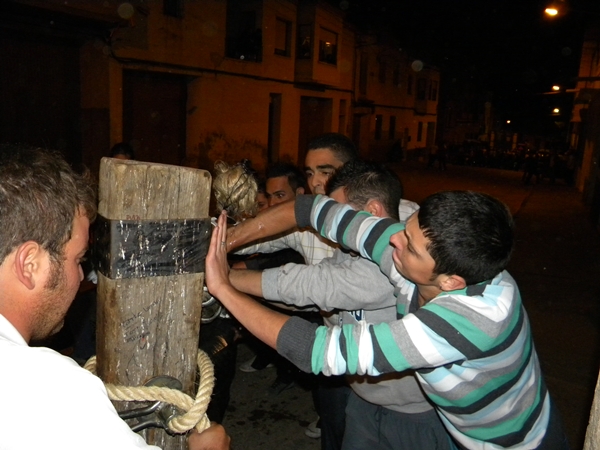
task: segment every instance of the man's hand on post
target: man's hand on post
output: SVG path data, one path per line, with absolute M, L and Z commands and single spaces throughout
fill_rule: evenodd
M 210 293 L 217 298 L 221 297 L 220 293 L 232 285 L 229 280 L 229 268 L 227 260 L 227 249 L 226 240 L 227 234 L 226 213 L 224 210 L 219 216 L 217 224 L 213 231 L 205 265 L 206 285 Z
M 206 285 L 210 293 L 220 301 L 237 320 L 253 334 L 271 347 L 276 348 L 276 343 L 279 332 L 289 317 L 285 315 L 271 310 L 255 301 L 246 295 L 236 290 L 229 281 L 229 267 L 227 261 L 227 248 L 226 241 L 227 233 L 226 214 L 222 213 L 219 217 L 216 226 L 213 231 L 205 265 Z

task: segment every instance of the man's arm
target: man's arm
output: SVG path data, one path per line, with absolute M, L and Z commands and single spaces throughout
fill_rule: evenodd
M 404 229 L 404 225 L 388 218 L 377 218 L 363 211 L 356 211 L 347 205 L 339 204 L 327 197 L 319 195 L 315 197 L 311 196 L 298 195 L 295 202 L 295 210 L 296 220 L 299 227 L 312 227 L 324 237 L 334 242 L 340 243 L 344 247 L 358 252 L 364 257 L 373 261 L 379 265 L 383 273 L 396 285 L 399 280 L 399 275 L 393 264 L 392 255 L 393 249 L 390 245 L 389 240 L 392 235 Z
M 279 234 L 289 230 L 295 227 L 296 223 L 294 211 L 294 201 L 279 204 L 262 211 L 254 218 L 248 219 L 229 229 L 225 240 L 227 243 L 227 250 L 229 251 L 254 241 Z
M 247 294 L 263 298 L 261 282 L 262 276 L 262 271 L 246 270 L 231 270 L 229 274 L 229 279 L 233 287 L 237 290 Z
M 309 265 L 287 264 L 279 268 L 262 271 L 261 296 L 268 300 L 280 301 L 302 307 L 315 305 L 325 311 L 331 311 L 335 309 L 350 310 L 357 310 L 362 309 L 375 310 L 395 305 L 396 300 L 393 294 L 393 287 L 386 277 L 382 274 L 378 266 L 372 262 L 362 258 L 343 255 L 339 252 L 332 258 L 328 258 L 315 265 Z M 256 286 L 258 276 L 254 281 Z M 246 292 L 252 293 L 244 289 L 240 289 Z
M 316 310 L 316 308 L 308 309 L 299 309 L 293 305 L 302 306 L 291 302 L 287 302 L 283 300 L 279 301 L 275 298 L 269 299 L 264 297 L 262 293 L 262 285 L 261 280 L 263 271 L 243 270 L 231 270 L 229 276 L 230 281 L 234 288 L 239 291 L 256 297 L 260 297 L 266 300 L 272 300 L 271 305 L 281 310 L 290 311 L 296 311 L 300 310 L 304 311 L 311 310 Z M 308 305 L 314 307 L 314 303 L 308 303 Z
M 292 248 L 294 248 L 293 244 L 294 240 L 292 235 L 293 231 L 282 236 L 272 237 L 250 245 L 245 245 L 241 248 L 235 250 L 235 255 L 252 255 L 258 253 L 270 254 Z
M 277 337 L 284 323 L 288 320 L 289 316 L 274 311 L 260 304 L 234 288 L 229 279 L 229 268 L 227 262 L 227 247 L 226 242 L 227 236 L 226 215 L 222 213 L 219 217 L 218 224 L 213 231 L 208 253 L 206 259 L 206 282 L 209 292 L 221 301 L 228 311 L 236 317 L 249 331 L 268 345 L 275 348 Z

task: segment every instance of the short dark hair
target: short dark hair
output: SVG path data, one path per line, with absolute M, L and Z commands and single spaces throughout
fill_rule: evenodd
M 429 240 L 428 251 L 435 262 L 434 274 L 457 275 L 465 279 L 468 286 L 491 279 L 507 267 L 512 253 L 514 242 L 514 222 L 511 214 L 507 207 L 497 199 L 486 194 L 469 191 L 442 191 L 425 198 L 418 213 L 419 226 Z
M 289 184 L 293 191 L 301 187 L 304 188 L 306 187 L 306 179 L 305 175 L 299 168 L 294 165 L 290 163 L 276 163 L 268 168 L 266 172 L 266 179 L 276 178 L 284 176 L 287 177 Z
M 123 155 L 131 159 L 135 159 L 135 155 L 133 147 L 131 144 L 124 142 L 115 144 L 111 149 L 110 154 L 111 158 L 119 155 Z
M 71 237 L 73 220 L 80 209 L 92 222 L 96 215 L 96 192 L 88 173 L 78 174 L 71 168 L 60 153 L 39 148 L 18 145 L 0 144 L 0 264 L 18 246 L 28 241 L 34 241 L 41 245 L 55 261 L 59 261 L 64 251 L 64 247 Z
M 352 140 L 343 134 L 337 133 L 326 133 L 311 140 L 308 145 L 308 151 L 322 149 L 327 149 L 333 152 L 337 159 L 344 163 L 358 157 L 358 151 L 356 146 Z
M 337 170 L 327 183 L 327 193 L 330 194 L 338 188 L 344 188 L 348 201 L 353 205 L 359 208 L 363 208 L 369 200 L 374 199 L 382 203 L 390 217 L 399 220 L 398 211 L 399 204 L 402 197 L 402 185 L 399 177 L 381 164 L 368 162 L 360 159 L 353 159 Z
M 264 195 L 266 192 L 266 183 L 264 179 L 260 178 L 256 178 L 257 182 L 257 194 L 259 194 L 259 193 Z

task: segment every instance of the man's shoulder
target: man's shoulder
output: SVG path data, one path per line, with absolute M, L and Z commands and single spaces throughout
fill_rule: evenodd
M 398 212 L 399 210 L 399 220 L 402 222 L 406 222 L 411 215 L 421 207 L 415 202 L 402 198 L 400 201 Z

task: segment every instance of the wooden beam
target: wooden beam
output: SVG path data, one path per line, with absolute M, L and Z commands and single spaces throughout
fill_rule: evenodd
M 184 227 L 188 226 L 187 220 L 200 219 L 207 227 L 201 236 L 195 235 L 193 239 L 201 239 L 207 248 L 211 229 L 208 213 L 212 177 L 207 171 L 159 164 L 103 158 L 100 167 L 99 194 L 99 218 L 112 230 L 111 242 L 106 243 L 105 254 L 100 255 L 105 267 L 99 275 L 98 290 L 97 346 L 97 372 L 104 382 L 138 387 L 154 376 L 169 375 L 180 380 L 186 393 L 195 397 L 196 361 L 201 314 L 201 297 L 204 280 L 203 265 L 202 272 L 188 273 L 179 257 L 173 257 L 175 272 L 184 272 L 157 276 L 152 264 L 164 257 L 165 248 L 171 246 L 176 238 L 173 234 L 156 232 L 147 236 L 148 223 L 177 223 Z M 159 428 L 143 432 L 146 441 L 167 450 L 187 449 L 185 436 L 171 436 Z M 134 244 L 142 254 L 150 249 L 151 257 L 144 260 L 127 246 Z M 134 404 L 118 404 L 117 410 L 131 409 Z M 110 267 L 115 259 L 120 259 L 119 270 Z M 124 223 L 133 224 L 134 232 L 125 230 Z M 134 268 L 127 273 L 123 268 L 123 264 Z

